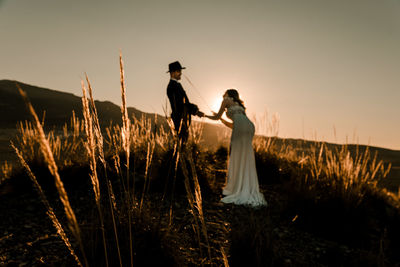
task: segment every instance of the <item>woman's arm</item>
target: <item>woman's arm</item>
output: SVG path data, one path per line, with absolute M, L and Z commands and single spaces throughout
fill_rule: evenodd
M 232 129 L 233 127 L 233 123 L 231 122 L 229 122 L 222 118 L 220 118 L 221 122 L 226 126 Z
M 204 117 L 210 118 L 208 119 L 216 120 L 220 119 L 226 107 L 226 100 L 225 98 L 222 102 L 219 110 L 218 113 L 214 113 L 214 115 L 207 115 Z

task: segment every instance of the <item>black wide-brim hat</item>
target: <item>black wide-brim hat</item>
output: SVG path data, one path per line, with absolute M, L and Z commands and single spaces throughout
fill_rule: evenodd
M 185 69 L 185 67 L 182 67 L 180 63 L 178 62 L 180 61 L 176 61 L 169 64 L 169 71 L 168 69 L 167 74 L 168 72 L 172 72 L 178 70 Z

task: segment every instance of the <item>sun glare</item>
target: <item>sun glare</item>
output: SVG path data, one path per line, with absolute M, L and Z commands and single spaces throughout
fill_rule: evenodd
M 214 98 L 212 103 L 211 104 L 212 111 L 217 112 L 218 112 L 221 105 L 223 99 L 222 96 L 218 96 Z

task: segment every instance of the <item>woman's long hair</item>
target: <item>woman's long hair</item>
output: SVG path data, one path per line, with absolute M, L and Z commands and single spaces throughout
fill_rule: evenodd
M 235 89 L 228 89 L 226 92 L 228 95 L 230 97 L 237 103 L 245 109 L 245 107 L 243 101 L 239 98 L 239 94 L 237 90 Z

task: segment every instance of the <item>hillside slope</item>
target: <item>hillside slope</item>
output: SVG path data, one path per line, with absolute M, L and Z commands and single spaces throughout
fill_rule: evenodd
M 16 81 L 6 80 L 0 80 L 0 111 L 8 116 L 0 116 L 0 128 L 15 128 L 16 122 L 30 119 L 24 103 L 17 89 L 17 84 L 26 92 L 30 100 L 38 115 L 42 117 L 45 111 L 45 117 L 46 125 L 52 125 L 59 126 L 64 124 L 72 115 L 73 110 L 78 117 L 82 117 L 82 105 L 81 98 L 72 94 L 30 85 Z M 121 123 L 121 114 L 120 107 L 108 101 L 95 101 L 96 107 L 98 111 L 100 122 L 105 125 L 109 125 L 110 122 Z M 129 116 L 141 117 L 143 114 L 147 117 L 154 117 L 154 114 L 145 113 L 130 107 L 128 111 Z

